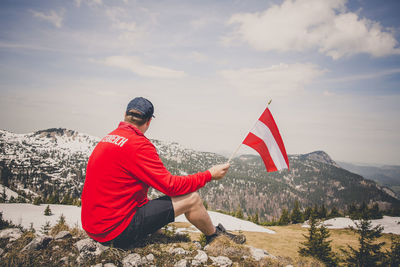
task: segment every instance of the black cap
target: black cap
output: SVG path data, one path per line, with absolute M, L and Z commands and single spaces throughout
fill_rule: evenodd
M 148 100 L 142 97 L 137 97 L 135 98 L 129 102 L 126 111 L 127 114 L 129 110 L 133 109 L 139 111 L 143 117 L 147 119 L 151 117 L 154 117 L 153 112 L 154 114 L 154 107 L 152 103 Z

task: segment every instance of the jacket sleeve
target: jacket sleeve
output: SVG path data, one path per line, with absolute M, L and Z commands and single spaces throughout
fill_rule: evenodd
M 132 163 L 135 170 L 133 174 L 135 177 L 152 187 L 169 196 L 177 196 L 193 192 L 204 186 L 208 182 L 211 180 L 211 174 L 208 170 L 204 172 L 200 172 L 192 175 L 182 176 L 174 176 L 168 171 L 162 162 L 153 144 L 146 142 L 138 149 L 134 156 L 134 158 Z

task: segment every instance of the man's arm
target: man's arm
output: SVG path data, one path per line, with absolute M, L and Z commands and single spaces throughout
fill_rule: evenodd
M 134 175 L 148 185 L 156 189 L 169 196 L 176 196 L 190 193 L 196 191 L 212 179 L 219 180 L 225 175 L 229 168 L 229 164 L 223 164 L 214 166 L 207 171 L 185 176 L 177 176 L 173 175 L 166 169 L 159 156 L 155 148 L 151 143 L 147 143 L 140 148 L 134 158 L 134 168 L 135 170 Z

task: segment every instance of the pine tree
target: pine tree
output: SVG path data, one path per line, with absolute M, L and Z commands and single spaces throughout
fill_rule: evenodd
M 370 219 L 379 219 L 383 218 L 382 212 L 381 212 L 377 203 L 375 203 L 369 211 Z
M 279 225 L 288 225 L 290 222 L 289 214 L 288 210 L 284 208 L 282 211 L 281 217 L 280 218 L 278 222 Z
M 367 206 L 366 202 L 363 202 L 359 208 L 358 211 L 359 217 L 356 219 L 360 219 L 362 218 L 366 219 L 370 219 L 370 215 L 368 206 Z
M 318 233 L 317 224 L 317 219 L 315 213 L 311 212 L 308 224 L 310 225 L 309 234 L 308 236 L 304 235 L 303 235 L 307 240 L 306 242 L 300 243 L 306 247 L 304 248 L 300 248 L 298 252 L 299 252 L 300 255 L 307 256 L 312 256 L 317 254 L 317 242 L 318 236 L 317 238 Z
M 235 218 L 236 217 L 240 219 L 243 219 L 244 217 L 243 212 L 240 206 L 239 205 L 235 214 Z
M 1 184 L 7 187 L 9 187 L 9 180 L 11 180 L 12 176 L 12 172 L 9 167 L 4 165 L 4 162 L 1 167 Z
M 1 195 L 0 199 L 0 203 L 5 203 L 7 200 L 7 196 L 5 188 L 5 186 L 3 186 L 2 194 Z
M 34 200 L 33 204 L 35 205 L 39 205 L 42 204 L 42 200 L 41 197 L 36 197 Z
M 33 226 L 33 224 L 31 221 L 29 231 L 33 233 L 37 232 L 36 231 Z
M 291 222 L 294 224 L 305 222 L 304 221 L 303 213 L 300 210 L 299 202 L 297 199 L 294 204 L 294 207 L 291 213 Z
M 70 230 L 68 225 L 66 223 L 65 217 L 62 213 L 57 221 L 57 224 L 52 228 L 51 229 L 50 233 L 51 235 L 55 235 L 60 232 L 62 231 L 66 231 Z
M 330 213 L 329 212 L 328 218 L 342 217 L 341 216 L 341 215 L 336 207 L 337 206 L 333 206 Z
M 348 207 L 347 213 L 352 220 L 357 219 L 358 213 L 356 206 L 353 202 L 352 205 L 351 203 Z
M 62 214 L 61 214 L 57 222 L 58 225 L 65 225 L 66 223 L 65 216 Z
M 307 207 L 304 212 L 304 220 L 308 220 L 310 218 L 310 214 L 311 214 L 313 209 L 311 207 Z
M 54 194 L 52 194 L 47 198 L 46 203 L 51 204 L 56 204 L 55 198 Z
M 0 230 L 7 228 L 9 228 L 11 224 L 10 222 L 4 219 L 3 218 L 3 214 L 4 213 L 0 212 Z
M 396 267 L 400 266 L 400 237 L 397 236 L 397 237 L 392 236 L 391 241 L 391 247 L 390 251 L 387 252 L 387 258 L 385 263 L 384 264 L 391 267 Z
M 359 235 L 359 248 L 355 249 L 348 245 L 350 251 L 342 250 L 346 257 L 345 261 L 348 265 L 353 266 L 379 266 L 382 262 L 384 260 L 385 256 L 381 249 L 385 242 L 376 243 L 377 238 L 381 237 L 382 233 L 383 227 L 379 225 L 372 228 L 371 221 L 367 219 L 365 213 L 363 218 L 359 222 L 355 222 L 356 228 L 351 228 L 351 230 Z
M 330 236 L 329 230 L 327 229 L 325 225 L 322 224 L 319 229 L 319 233 L 318 238 L 319 238 L 318 243 L 319 248 L 317 256 L 318 260 L 319 259 L 323 262 L 328 266 L 336 266 L 337 264 L 337 260 L 332 250 L 330 242 L 331 244 L 332 240 L 327 240 Z
M 259 217 L 258 213 L 254 213 L 256 214 L 252 217 L 251 221 L 256 224 L 259 224 Z
M 318 218 L 323 219 L 327 218 L 327 210 L 324 204 L 322 204 L 318 212 Z
M 80 207 L 81 205 L 81 200 L 78 198 L 74 198 L 72 202 L 72 205 Z
M 304 235 L 307 240 L 306 242 L 300 243 L 305 247 L 299 248 L 299 254 L 305 256 L 311 256 L 323 262 L 328 266 L 337 266 L 337 260 L 333 252 L 330 243 L 332 242 L 327 240 L 330 236 L 329 230 L 322 224 L 318 229 L 317 224 L 317 217 L 315 213 L 311 213 L 309 220 L 310 227 L 308 236 Z
M 52 215 L 52 212 L 48 204 L 44 212 L 45 217 L 46 216 L 48 216 Z
M 54 195 L 54 204 L 60 204 L 60 196 L 58 192 L 57 191 Z
M 313 214 L 317 217 L 315 218 L 319 218 L 319 209 L 317 204 L 316 203 L 312 209 L 310 214 L 313 213 L 315 213 Z
M 47 234 L 45 235 L 49 234 L 49 232 L 51 228 L 50 222 L 49 221 L 45 221 L 47 222 L 43 225 L 42 226 L 40 232 L 43 234 Z

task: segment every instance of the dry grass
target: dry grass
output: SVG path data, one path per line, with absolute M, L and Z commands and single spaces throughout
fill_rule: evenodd
M 305 240 L 304 235 L 308 235 L 308 228 L 304 228 L 299 224 L 295 225 L 267 227 L 277 233 L 275 234 L 260 233 L 250 232 L 244 232 L 247 239 L 247 244 L 255 247 L 264 249 L 273 255 L 292 258 L 297 263 L 305 260 L 304 257 L 299 256 L 298 249 Z M 328 231 L 332 234 L 330 238 L 333 251 L 341 256 L 340 248 L 347 249 L 347 245 L 354 247 L 358 247 L 358 242 L 357 235 L 347 229 L 332 229 Z M 385 234 L 378 240 L 386 242 L 385 249 L 389 249 L 391 243 L 389 234 Z
M 207 254 L 214 256 L 225 256 L 230 258 L 234 258 L 237 260 L 239 260 L 244 257 L 248 257 L 250 256 L 250 252 L 248 248 L 242 245 L 239 245 L 230 240 L 228 237 L 224 236 L 219 236 L 210 244 L 207 250 Z
M 283 226 L 272 226 L 267 228 L 276 232 L 276 234 L 261 233 L 255 232 L 243 232 L 247 239 L 246 244 L 257 248 L 264 249 L 273 255 L 279 257 L 280 261 L 284 261 L 299 266 L 324 266 L 324 265 L 310 257 L 303 257 L 298 254 L 298 250 L 302 243 L 307 239 L 302 235 L 308 235 L 308 228 L 302 228 L 300 223 L 295 225 Z M 340 249 L 348 249 L 348 245 L 357 248 L 358 246 L 358 236 L 349 229 L 329 229 L 331 236 L 330 238 L 333 251 L 341 258 L 343 255 Z M 382 251 L 389 250 L 391 242 L 391 234 L 385 234 L 377 241 L 382 242 L 386 242 L 386 243 Z M 200 240 L 200 233 L 189 233 L 190 238 L 193 240 Z M 177 228 L 191 226 L 187 223 L 175 223 Z

